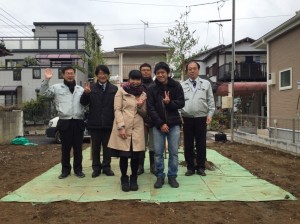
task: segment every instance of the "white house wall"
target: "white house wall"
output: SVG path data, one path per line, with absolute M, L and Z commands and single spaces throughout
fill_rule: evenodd
M 253 47 L 249 46 L 252 44 L 248 42 L 244 42 L 242 43 L 236 44 L 235 49 L 235 51 L 249 51 L 253 52 L 257 51 L 261 51 L 261 49 L 257 49 Z M 225 51 L 231 51 L 231 48 L 229 48 Z
M 161 61 L 165 61 L 166 59 L 166 55 L 162 54 L 161 55 L 153 54 L 136 54 L 132 55 L 124 53 L 123 58 L 123 63 L 126 64 L 140 64 L 138 65 L 145 63 L 145 62 L 151 64 L 149 65 L 153 65 Z
M 199 76 L 200 75 L 206 75 L 206 70 L 207 64 L 204 62 L 198 62 L 200 66 Z
M 206 63 L 206 67 L 204 68 L 209 67 L 210 67 L 217 62 L 217 60 L 216 56 L 209 58 Z M 204 73 L 204 74 L 199 73 L 201 74 L 199 75 L 207 75 L 205 74 L 206 70 Z

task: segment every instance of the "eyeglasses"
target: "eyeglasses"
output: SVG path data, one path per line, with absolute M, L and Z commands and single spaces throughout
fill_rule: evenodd
M 76 74 L 73 72 L 65 72 L 64 75 L 71 75 L 69 76 L 74 75 Z

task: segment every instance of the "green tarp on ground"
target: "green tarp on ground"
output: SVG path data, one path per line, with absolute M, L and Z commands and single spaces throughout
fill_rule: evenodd
M 280 188 L 264 180 L 258 178 L 236 163 L 224 157 L 213 150 L 207 150 L 207 158 L 215 163 L 218 168 L 214 171 L 207 171 L 207 176 L 203 177 L 196 175 L 186 177 L 184 174 L 187 168 L 180 166 L 177 179 L 180 185 L 180 188 L 171 188 L 167 183 L 167 178 L 162 189 L 156 189 L 152 186 L 157 178 L 149 172 L 148 158 L 145 162 L 145 173 L 138 177 L 139 191 L 123 192 L 120 187 L 120 175 L 118 163 L 118 159 L 112 157 L 112 168 L 116 175 L 111 177 L 108 177 L 102 174 L 96 178 L 91 177 L 92 172 L 90 156 L 90 147 L 83 152 L 84 159 L 83 164 L 83 170 L 86 174 L 86 178 L 79 178 L 72 174 L 72 175 L 65 179 L 61 180 L 57 179 L 61 169 L 60 163 L 46 172 L 27 183 L 20 188 L 1 199 L 4 202 L 23 202 L 46 203 L 67 200 L 78 202 L 104 201 L 116 199 L 119 200 L 139 200 L 147 202 L 158 202 L 203 201 L 259 201 L 282 200 L 297 200 L 294 196 Z M 179 161 L 184 161 L 183 155 L 181 152 L 179 156 Z M 165 160 L 165 167 L 167 167 L 167 160 Z

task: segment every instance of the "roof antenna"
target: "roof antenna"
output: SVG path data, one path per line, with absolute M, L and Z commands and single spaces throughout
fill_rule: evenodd
M 146 44 L 146 35 L 145 37 L 146 33 L 145 35 L 146 29 L 147 26 L 148 28 L 148 22 L 144 22 L 142 19 L 141 21 L 144 25 L 144 44 Z

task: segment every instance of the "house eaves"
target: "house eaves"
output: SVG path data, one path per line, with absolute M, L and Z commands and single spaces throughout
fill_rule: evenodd
M 222 53 L 231 51 L 232 44 L 227 44 L 229 45 L 219 45 L 213 48 L 209 49 L 194 56 L 193 58 L 197 58 L 197 57 L 201 58 L 200 61 L 205 61 L 209 59 L 211 57 L 218 53 Z M 236 45 L 242 43 L 246 42 L 253 43 L 255 40 L 251 38 L 247 37 L 235 42 Z
M 46 25 L 51 26 L 79 26 L 86 25 L 84 26 L 93 25 L 89 22 L 33 22 L 34 26 L 48 26 Z
M 244 38 L 240 40 L 235 42 L 235 46 L 236 45 L 240 44 L 246 42 L 252 43 L 251 44 L 255 42 L 255 40 L 251 38 L 247 37 L 245 38 Z M 229 45 L 224 46 L 222 50 L 222 52 L 228 51 L 232 51 L 232 44 L 227 44 Z M 226 50 L 227 49 L 229 50 Z
M 114 58 L 119 56 L 113 51 L 108 51 L 110 52 L 104 52 L 103 55 L 105 58 Z
M 118 53 L 143 52 L 148 52 L 163 53 L 167 53 L 169 51 L 169 47 L 167 47 L 152 45 L 143 44 L 141 45 L 137 45 L 125 47 L 115 48 L 114 49 L 115 52 Z
M 190 58 L 186 60 L 188 61 L 193 59 L 196 58 L 201 58 L 200 61 L 204 61 L 211 57 L 213 55 L 217 52 L 224 47 L 226 46 L 224 45 L 219 45 L 215 47 L 199 53 L 192 57 L 192 59 Z
M 292 29 L 300 25 L 300 11 L 297 11 L 295 16 L 285 22 L 277 27 L 258 39 L 252 44 L 250 45 L 256 48 L 260 48 L 265 49 L 268 42 L 269 42 L 275 39 Z

